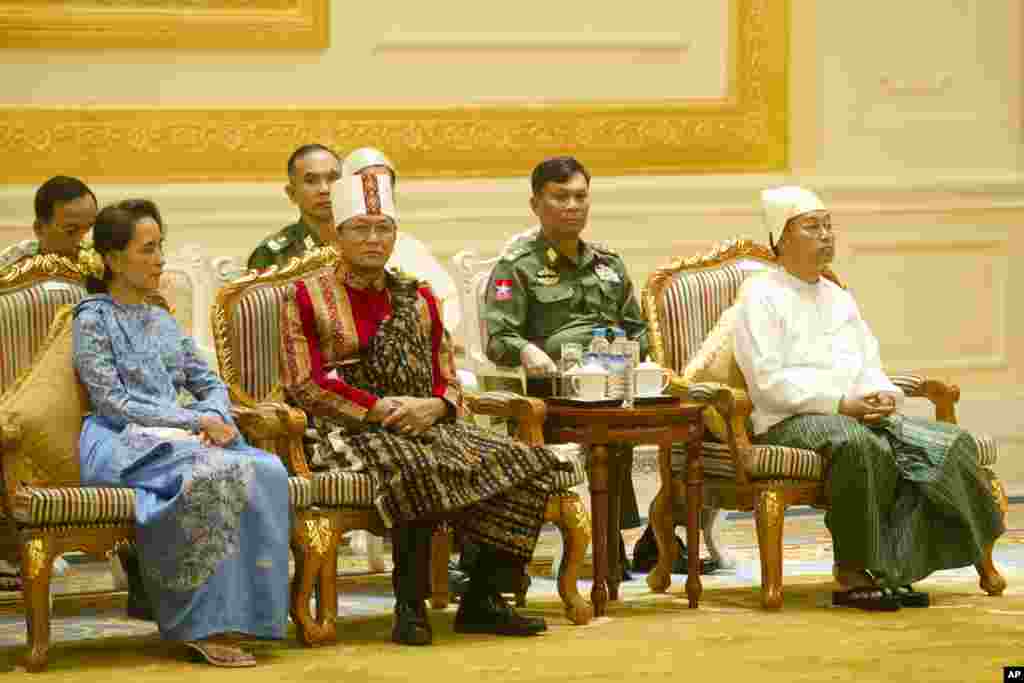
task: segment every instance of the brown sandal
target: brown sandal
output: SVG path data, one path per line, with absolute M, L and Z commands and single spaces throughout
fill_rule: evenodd
M 202 660 L 213 666 L 227 668 L 236 668 L 251 667 L 257 664 L 255 657 L 241 648 L 225 644 L 202 641 L 188 641 L 183 644 L 191 651 L 192 656 L 198 660 Z M 236 657 L 226 657 L 222 654 L 224 649 L 231 650 Z

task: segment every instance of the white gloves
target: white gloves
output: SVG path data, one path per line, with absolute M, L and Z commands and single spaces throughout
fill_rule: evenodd
M 553 360 L 541 349 L 532 343 L 528 343 L 522 350 L 520 355 L 521 363 L 526 372 L 527 376 L 547 376 L 557 374 L 557 367 Z

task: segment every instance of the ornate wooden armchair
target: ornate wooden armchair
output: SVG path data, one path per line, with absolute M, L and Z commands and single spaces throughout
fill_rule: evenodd
M 643 309 L 651 327 L 653 354 L 659 363 L 672 370 L 671 392 L 709 403 L 705 418 L 710 428 L 721 436 L 720 442 L 706 442 L 703 446 L 705 481 L 704 500 L 707 505 L 737 510 L 752 510 L 755 515 L 762 574 L 761 606 L 772 610 L 782 607 L 782 536 L 785 507 L 800 504 L 827 508 L 824 481 L 828 466 L 824 457 L 816 452 L 794 448 L 752 445 L 748 422 L 753 407 L 742 376 L 732 356 L 731 315 L 730 309 L 744 280 L 755 273 L 778 267 L 770 249 L 746 240 L 725 241 L 706 254 L 676 259 L 650 276 L 643 293 Z M 891 374 L 892 381 L 910 397 L 925 397 L 934 404 L 936 419 L 955 424 L 959 388 L 913 374 Z M 1007 500 L 1001 483 L 991 467 L 997 460 L 996 443 L 988 436 L 975 436 L 979 446 L 979 463 L 1005 516 Z M 991 594 L 1000 594 L 1007 584 L 991 562 L 991 547 L 978 567 L 981 588 Z M 663 501 L 654 500 L 651 514 L 670 514 Z M 685 486 L 676 486 L 677 505 L 685 496 Z M 699 353 L 706 364 L 696 368 L 690 363 Z M 678 462 L 682 468 L 686 454 L 679 453 Z M 825 275 L 841 285 L 833 272 Z
M 258 401 L 283 401 L 279 378 L 281 308 L 287 287 L 294 280 L 320 269 L 332 268 L 338 255 L 328 246 L 307 254 L 280 270 L 273 268 L 261 273 L 252 272 L 221 288 L 210 318 L 221 371 L 234 399 L 242 405 L 253 405 Z M 311 473 L 303 452 L 302 437 L 307 423 L 304 413 L 296 408 L 279 404 L 292 429 L 286 441 L 281 441 L 279 453 L 287 453 L 292 473 L 312 480 L 317 506 L 304 514 L 297 532 L 306 533 L 305 543 L 317 551 L 306 555 L 302 574 L 307 585 L 319 585 L 318 628 L 335 633 L 337 546 L 343 532 L 362 529 L 381 535 L 385 530 L 373 504 L 373 482 L 367 474 L 348 470 Z M 576 576 L 588 540 L 572 499 L 554 495 L 548 510 L 548 519 L 560 525 L 570 550 L 563 565 L 558 589 L 575 624 L 588 622 L 592 612 L 575 587 Z M 541 431 L 545 408 L 543 402 L 502 391 L 466 396 L 473 413 L 517 418 L 520 438 L 534 444 L 543 443 Z M 446 532 L 440 527 L 434 538 L 432 604 L 436 608 L 448 605 L 447 566 L 449 542 Z M 581 464 L 573 472 L 560 475 L 568 481 L 580 476 Z
M 49 594 L 52 561 L 61 554 L 73 551 L 108 557 L 120 546 L 134 543 L 135 492 L 125 488 L 87 487 L 81 485 L 77 446 L 83 417 L 89 410 L 88 396 L 78 381 L 72 363 L 72 305 L 84 294 L 84 275 L 75 264 L 59 256 L 37 256 L 5 274 L 0 282 L 0 311 L 18 313 L 2 329 L 14 333 L 27 329 L 41 329 L 45 321 L 53 320 L 30 362 L 19 360 L 20 375 L 0 398 L 0 556 L 21 564 L 29 649 L 26 667 L 31 671 L 44 670 L 48 661 L 50 627 Z M 255 406 L 235 409 L 235 417 L 242 432 L 252 444 L 272 450 L 280 433 L 286 426 L 276 406 Z M 313 486 L 305 479 L 293 478 L 288 482 L 292 506 L 299 512 L 312 504 Z

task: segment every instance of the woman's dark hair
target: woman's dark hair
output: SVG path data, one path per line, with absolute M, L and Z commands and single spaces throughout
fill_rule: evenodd
M 588 186 L 591 178 L 589 173 L 583 165 L 576 159 L 570 156 L 560 156 L 544 160 L 534 168 L 531 177 L 531 183 L 532 191 L 535 196 L 540 196 L 547 182 L 566 183 L 575 173 L 581 173 L 586 179 Z
M 56 204 L 72 201 L 83 196 L 89 196 L 96 202 L 96 196 L 85 183 L 76 178 L 65 176 L 56 176 L 49 179 L 38 188 L 34 201 L 35 214 L 38 223 L 48 223 L 53 219 L 54 211 Z
M 98 213 L 93 230 L 93 248 L 100 254 L 104 264 L 102 278 L 91 275 L 86 278 L 86 289 L 91 294 L 108 293 L 112 274 L 106 263 L 106 256 L 111 252 L 124 250 L 134 237 L 135 226 L 141 219 L 150 218 L 156 222 L 163 235 L 164 227 L 160 213 L 154 202 L 146 199 L 133 199 L 122 201 L 105 207 Z

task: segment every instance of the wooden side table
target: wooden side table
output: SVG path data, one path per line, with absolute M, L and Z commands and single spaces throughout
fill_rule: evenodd
M 618 481 L 618 468 L 623 464 L 609 452 L 609 444 L 655 444 L 659 446 L 659 491 L 651 507 L 650 522 L 655 534 L 659 554 L 657 565 L 646 580 L 654 592 L 665 592 L 670 585 L 672 559 L 676 552 L 673 529 L 674 494 L 672 485 L 671 454 L 673 443 L 687 443 L 687 536 L 689 568 L 686 589 L 690 608 L 697 608 L 702 589 L 700 577 L 700 517 L 703 476 L 701 444 L 703 438 L 702 405 L 680 400 L 647 404 L 639 403 L 632 409 L 586 405 L 548 398 L 544 437 L 548 443 L 579 443 L 590 450 L 591 509 L 594 529 L 593 538 L 594 580 L 591 595 L 595 616 L 604 616 L 608 600 L 618 600 L 618 587 L 622 575 L 619 554 L 619 495 L 616 487 L 609 496 L 609 481 Z

